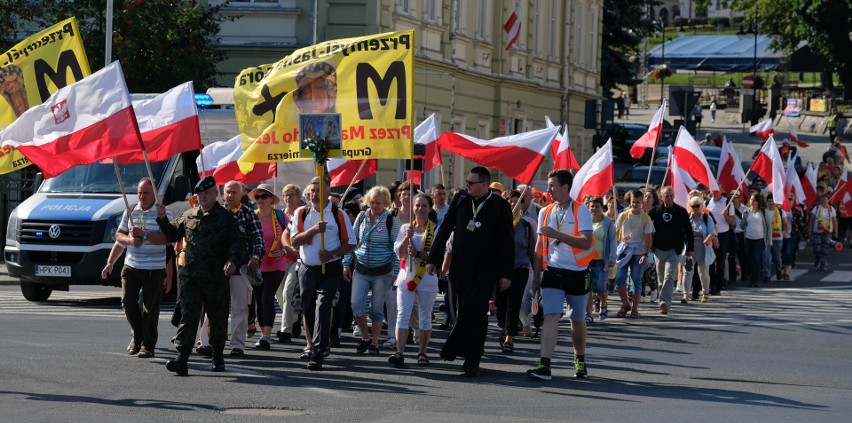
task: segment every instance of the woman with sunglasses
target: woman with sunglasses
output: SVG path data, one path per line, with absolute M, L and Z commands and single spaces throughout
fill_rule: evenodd
M 761 280 L 764 251 L 771 247 L 771 229 L 770 224 L 771 218 L 767 216 L 765 203 L 763 197 L 757 191 L 751 195 L 748 209 L 742 214 L 741 225 L 744 231 L 745 249 L 748 260 L 749 273 L 751 278 L 751 287 L 758 287 Z
M 283 212 L 272 207 L 281 201 L 274 193 L 272 187 L 267 184 L 261 184 L 249 193 L 249 197 L 257 204 L 258 208 L 256 212 L 261 223 L 266 253 L 262 259 L 260 268 L 263 279 L 262 285 L 254 287 L 253 293 L 257 309 L 257 318 L 261 333 L 261 339 L 256 343 L 255 348 L 270 350 L 271 334 L 275 316 L 275 309 L 274 300 L 276 291 L 286 275 L 288 262 L 285 257 L 292 248 L 285 248 L 285 240 L 283 235 L 288 225 L 288 220 Z
M 685 288 L 682 303 L 687 303 L 689 294 L 692 290 L 693 273 L 698 272 L 701 284 L 701 303 L 707 303 L 710 298 L 710 278 L 709 269 L 715 258 L 713 247 L 714 240 L 716 236 L 715 223 L 710 214 L 704 212 L 704 202 L 701 196 L 693 196 L 688 199 L 690 224 L 692 228 L 694 240 L 694 253 L 693 257 L 695 261 L 693 266 L 685 268 L 684 281 Z

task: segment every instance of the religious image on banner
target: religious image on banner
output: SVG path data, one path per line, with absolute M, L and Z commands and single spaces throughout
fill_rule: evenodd
M 342 156 L 342 146 L 341 115 L 338 113 L 303 113 L 299 115 L 299 132 L 304 135 L 300 140 L 300 154 L 304 157 L 310 157 L 312 153 L 308 147 L 308 140 L 313 140 L 325 142 L 328 158 L 338 158 Z
M 0 128 L 8 126 L 30 108 L 41 104 L 57 91 L 92 74 L 75 18 L 71 17 L 28 37 L 0 55 Z M 19 151 L 11 146 L 0 147 L 0 175 L 27 167 L 31 162 Z
M 234 91 L 236 116 L 241 135 L 244 153 L 239 162 L 243 172 L 249 171 L 255 163 L 282 162 L 311 159 L 309 155 L 301 153 L 300 143 L 306 138 L 299 121 L 299 114 L 338 113 L 342 158 L 354 160 L 385 158 L 392 159 L 410 158 L 412 153 L 413 109 L 413 63 L 414 31 L 401 31 L 344 39 L 332 40 L 300 49 L 276 63 L 245 69 L 236 78 Z

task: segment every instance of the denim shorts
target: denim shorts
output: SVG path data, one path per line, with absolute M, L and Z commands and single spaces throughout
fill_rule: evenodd
M 570 320 L 585 322 L 585 315 L 588 298 L 589 293 L 582 295 L 566 295 L 564 290 L 554 288 L 542 288 L 542 298 L 541 303 L 544 315 L 555 314 L 563 315 L 563 305 L 566 301 L 568 305 L 568 312 Z
M 605 267 L 605 260 L 593 260 L 588 267 L 591 277 L 591 291 L 595 293 L 604 293 L 607 289 L 608 277 Z
M 371 303 L 369 311 L 370 319 L 374 322 L 380 322 L 385 319 L 384 308 L 386 296 L 392 284 L 394 278 L 392 272 L 382 275 L 365 275 L 355 271 L 352 280 L 351 305 L 354 317 L 360 317 L 368 314 L 367 303 L 368 292 L 372 291 Z

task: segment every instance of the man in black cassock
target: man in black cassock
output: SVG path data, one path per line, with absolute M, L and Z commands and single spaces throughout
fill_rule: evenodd
M 478 166 L 471 169 L 466 181 L 467 194 L 458 195 L 453 201 L 435 238 L 430 254 L 426 271 L 432 273 L 442 263 L 448 238 L 453 232 L 452 257 L 450 267 L 451 283 L 459 295 L 460 304 L 457 320 L 441 352 L 443 360 L 453 361 L 458 357 L 464 357 L 463 376 L 477 378 L 488 326 L 488 305 L 495 287 L 504 290 L 510 287 L 514 261 L 513 220 L 511 209 L 507 201 L 490 191 L 491 173 L 484 167 Z

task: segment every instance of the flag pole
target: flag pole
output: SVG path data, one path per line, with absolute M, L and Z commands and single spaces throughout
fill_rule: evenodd
M 114 166 L 115 171 L 119 185 L 126 208 L 128 215 L 128 222 L 130 227 L 134 226 L 132 215 L 132 210 L 130 207 L 127 197 L 118 165 L 115 155 L 112 159 Z
M 204 160 L 203 147 L 199 151 L 199 155 L 202 167 L 201 171 L 202 177 L 202 178 L 207 176 L 206 173 L 206 165 Z
M 361 161 L 361 163 L 352 180 L 344 192 L 341 197 L 341 200 L 346 198 L 346 196 L 358 179 L 357 179 L 359 175 L 363 169 L 367 161 L 366 159 Z
M 650 180 L 654 163 L 656 149 L 662 134 L 662 130 L 660 130 L 657 137 L 657 140 L 655 140 L 654 148 L 652 149 L 652 153 L 649 165 L 648 175 L 647 175 L 645 188 L 646 187 L 647 189 L 650 184 Z M 665 180 L 665 174 L 664 176 L 663 183 Z M 668 172 L 668 165 L 667 170 Z
M 409 208 L 408 206 L 410 220 L 409 227 L 413 227 L 415 223 L 415 218 L 413 210 L 414 194 L 413 170 L 414 164 L 414 158 L 413 153 L 409 163 L 408 179 L 409 185 Z M 410 272 L 414 270 L 413 256 L 409 256 L 407 262 L 407 271 Z
M 743 184 L 747 178 L 751 171 L 751 168 L 749 168 L 742 179 L 741 179 L 736 188 L 733 195 L 731 195 L 731 197 L 735 196 L 740 193 Z M 723 214 L 727 213 L 728 208 L 732 205 L 732 201 L 729 199 L 725 208 L 723 211 Z
M 147 152 L 144 148 L 142 151 L 148 174 L 151 181 L 152 186 L 155 200 L 155 203 L 159 203 L 159 200 L 157 192 L 157 187 L 150 164 L 147 154 Z
M 439 166 L 439 170 L 441 178 L 441 183 L 446 189 L 446 186 L 443 169 L 443 164 L 442 162 Z
M 521 192 L 520 196 L 520 200 L 524 200 L 522 199 L 526 196 L 525 195 L 529 190 L 529 184 L 524 184 L 525 186 L 524 190 Z M 520 209 L 522 201 L 517 201 L 512 211 L 513 217 L 517 211 Z

